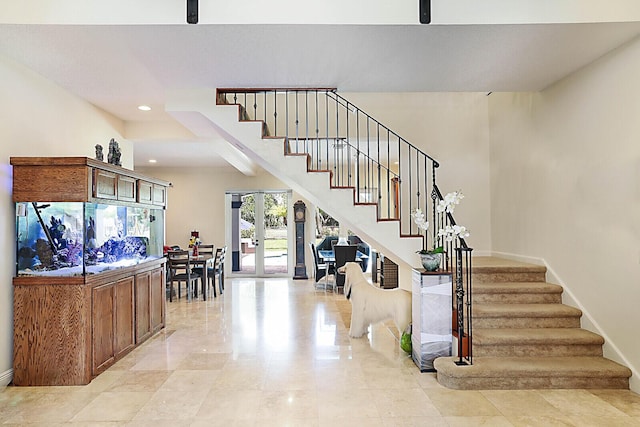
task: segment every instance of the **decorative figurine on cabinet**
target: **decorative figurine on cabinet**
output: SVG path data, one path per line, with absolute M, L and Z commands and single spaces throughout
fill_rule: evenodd
M 95 147 L 95 159 L 101 161 L 103 161 L 104 157 L 103 150 L 103 146 L 99 144 L 96 144 Z
M 118 142 L 113 139 L 112 137 L 109 144 L 108 163 L 118 166 L 121 166 L 121 151 Z

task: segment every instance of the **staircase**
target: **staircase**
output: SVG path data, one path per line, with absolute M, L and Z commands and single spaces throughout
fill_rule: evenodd
M 410 215 L 413 209 L 423 208 L 432 224 L 455 224 L 452 217 L 443 218 L 435 215 L 435 205 L 441 197 L 435 181 L 437 162 L 377 122 L 371 130 L 370 117 L 342 98 L 335 97 L 335 110 L 325 116 L 311 113 L 307 107 L 298 108 L 298 95 L 290 102 L 292 90 L 274 93 L 273 103 L 281 106 L 271 109 L 272 101 L 258 98 L 250 91 L 239 96 L 228 89 L 229 98 L 221 99 L 213 92 L 184 94 L 172 97 L 165 109 L 197 136 L 208 137 L 212 128 L 237 150 L 237 162 L 243 166 L 249 158 L 311 202 L 319 206 L 392 258 L 399 266 L 400 283 L 411 283 L 411 268 L 419 264 L 415 251 L 422 248 L 422 235 L 416 230 Z M 631 370 L 602 357 L 603 338 L 580 328 L 581 311 L 561 304 L 562 287 L 545 282 L 546 269 L 539 266 L 485 257 L 474 257 L 471 269 L 471 251 L 460 238 L 467 262 L 460 270 L 464 290 L 472 283 L 472 304 L 465 300 L 460 306 L 472 307 L 472 354 L 463 354 L 474 364 L 457 366 L 458 357 L 436 359 L 434 365 L 439 383 L 455 389 L 607 388 L 628 388 Z M 377 203 L 363 199 L 360 188 L 378 191 Z M 291 110 L 300 111 L 293 120 L 285 120 Z M 408 171 L 411 176 L 401 179 L 400 171 Z M 319 136 L 319 131 L 326 127 L 325 136 Z M 471 283 L 466 273 L 469 269 L 472 273 Z M 465 338 L 471 325 L 465 325 Z M 397 160 L 393 166 L 389 154 Z M 432 243 L 437 237 L 426 236 Z M 446 252 L 454 253 L 450 245 Z
M 438 358 L 434 363 L 439 383 L 451 389 L 527 389 L 574 388 L 628 389 L 631 370 L 603 357 L 602 346 L 605 342 L 601 336 L 580 328 L 581 311 L 561 303 L 562 287 L 545 282 L 546 267 L 489 257 L 475 257 L 473 267 L 472 345 L 473 365 L 459 366 L 454 363 L 458 358 Z

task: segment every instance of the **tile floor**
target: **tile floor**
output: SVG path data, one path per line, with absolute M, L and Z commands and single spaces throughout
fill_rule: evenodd
M 282 279 L 226 279 L 226 294 L 212 301 L 187 303 L 185 299 L 168 304 L 167 328 L 84 387 L 7 387 L 0 392 L 0 422 L 6 425 L 149 426 L 455 426 L 640 426 L 640 395 L 628 391 L 598 390 L 454 391 L 440 386 L 432 373 L 420 373 L 410 359 L 400 350 L 394 334 L 384 324 L 372 327 L 367 337 L 350 340 L 335 301 L 345 297 L 315 289 L 311 282 Z

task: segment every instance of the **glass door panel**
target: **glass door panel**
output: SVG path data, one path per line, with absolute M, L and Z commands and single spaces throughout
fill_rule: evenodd
M 288 233 L 287 220 L 289 200 L 287 192 L 270 192 L 263 195 L 263 209 L 264 213 L 263 218 L 264 233 L 262 249 L 263 248 L 264 271 L 264 275 L 279 274 L 288 274 Z

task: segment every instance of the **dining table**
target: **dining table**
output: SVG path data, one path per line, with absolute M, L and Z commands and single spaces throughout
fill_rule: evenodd
M 327 264 L 327 271 L 329 271 L 331 266 L 335 266 L 335 254 L 333 250 L 318 250 L 318 257 L 321 259 L 321 263 Z M 359 251 L 356 252 L 356 257 L 355 261 L 361 264 L 363 260 L 369 258 L 369 256 Z M 326 283 L 328 283 L 328 274 L 324 277 L 326 277 Z M 339 273 L 336 271 L 337 275 Z
M 318 255 L 320 259 L 321 257 L 321 262 L 330 264 L 335 262 L 335 254 L 333 250 L 318 250 Z M 361 263 L 365 259 L 369 258 L 369 256 L 357 250 L 356 255 L 356 262 Z
M 193 269 L 194 268 L 202 268 L 202 294 L 203 300 L 207 300 L 208 276 L 208 268 L 213 266 L 214 257 L 210 253 L 205 255 L 189 255 L 189 261 Z

